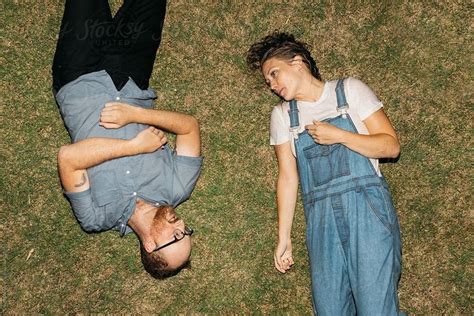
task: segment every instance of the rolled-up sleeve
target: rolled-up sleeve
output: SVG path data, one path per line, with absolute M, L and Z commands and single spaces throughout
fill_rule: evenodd
M 90 189 L 80 192 L 64 192 L 70 203 L 73 210 L 74 214 L 83 230 L 87 232 L 96 232 L 101 231 L 101 226 L 98 222 L 97 217 L 97 213 L 100 212 L 94 205 L 92 198 L 91 190 Z
M 203 157 L 197 157 L 175 156 L 175 164 L 176 162 L 174 173 L 175 181 L 180 184 L 178 186 L 174 185 L 173 190 L 173 205 L 176 206 L 189 198 L 194 188 L 199 177 L 203 159 Z

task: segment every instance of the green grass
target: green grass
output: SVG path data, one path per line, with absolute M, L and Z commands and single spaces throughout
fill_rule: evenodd
M 323 77 L 328 80 L 353 75 L 368 83 L 380 97 L 401 138 L 402 154 L 397 163 L 383 165 L 383 171 L 391 187 L 402 227 L 404 267 L 399 292 L 402 309 L 412 314 L 472 314 L 472 231 L 471 195 L 472 75 L 472 31 L 469 24 L 472 5 L 465 1 L 430 3 L 393 1 L 373 3 L 318 1 L 261 1 L 256 4 L 234 1 L 173 1 L 169 3 L 162 43 L 157 58 L 151 84 L 161 97 L 156 106 L 192 114 L 199 119 L 202 129 L 204 168 L 191 200 L 178 208 L 179 212 L 195 230 L 192 268 L 166 281 L 153 281 L 141 268 L 136 238 L 132 235 L 122 238 L 111 232 L 89 235 L 82 232 L 62 194 L 56 170 L 56 154 L 59 147 L 69 141 L 51 92 L 51 63 L 62 13 L 62 1 L 6 1 L 1 4 L 1 95 L 2 169 L 0 185 L 2 191 L 0 224 L 2 240 L 2 312 L 6 314 L 118 313 L 274 313 L 311 314 L 311 304 L 307 257 L 304 241 L 304 215 L 299 201 L 293 231 L 296 265 L 288 275 L 280 275 L 273 267 L 272 253 L 276 236 L 275 186 L 276 162 L 268 140 L 269 114 L 277 99 L 264 89 L 262 80 L 245 69 L 245 53 L 251 43 L 275 29 L 286 30 L 309 42 Z M 120 3 L 113 1 L 115 11 Z

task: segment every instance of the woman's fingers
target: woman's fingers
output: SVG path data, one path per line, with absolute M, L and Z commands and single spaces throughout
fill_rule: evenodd
M 317 130 L 318 126 L 315 124 L 309 124 L 311 125 L 306 125 L 305 128 L 310 136 L 314 139 L 316 140 L 317 134 Z
M 294 264 L 292 256 L 290 256 L 288 257 L 283 259 L 283 263 L 285 268 L 288 269 Z
M 274 257 L 275 265 L 276 269 L 280 272 L 282 273 L 286 273 L 287 269 L 288 271 L 294 263 L 292 256 L 286 257 L 286 258 L 275 255 Z
M 275 266 L 278 271 L 282 273 L 285 273 L 286 271 L 283 267 L 283 262 L 281 262 L 281 259 L 276 256 L 275 257 Z
M 284 258 L 284 262 L 288 265 L 288 270 L 294 263 L 293 259 L 291 256 L 289 257 L 285 259 Z

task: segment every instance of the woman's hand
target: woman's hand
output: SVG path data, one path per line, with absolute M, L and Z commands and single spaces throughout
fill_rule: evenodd
M 307 125 L 305 127 L 309 134 L 314 140 L 316 142 L 323 145 L 331 145 L 337 143 L 342 143 L 345 135 L 348 132 L 326 122 L 313 121 L 313 124 Z
M 286 273 L 287 269 L 288 271 L 294 263 L 292 255 L 292 248 L 291 239 L 288 238 L 287 240 L 283 241 L 279 241 L 275 249 L 274 254 L 274 260 L 275 266 L 278 271 L 282 273 Z
M 400 152 L 400 144 L 397 136 L 389 120 L 381 108 L 363 121 L 367 128 L 369 134 L 359 134 L 343 130 L 328 123 L 315 121 L 311 124 L 305 126 L 310 136 L 319 144 L 328 145 L 339 143 L 364 156 L 370 158 L 396 158 Z
M 99 125 L 108 128 L 119 128 L 133 122 L 135 122 L 134 117 L 136 113 L 140 108 L 123 103 L 114 102 L 110 102 L 105 104 L 105 106 L 100 115 L 100 120 Z
M 136 136 L 132 139 L 130 141 L 132 145 L 136 150 L 137 153 L 150 153 L 155 151 L 162 146 L 167 143 L 167 138 L 164 132 L 154 127 L 149 127 L 142 131 Z

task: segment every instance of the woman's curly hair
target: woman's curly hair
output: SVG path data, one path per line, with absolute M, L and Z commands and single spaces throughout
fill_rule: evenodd
M 322 80 L 316 64 L 309 51 L 309 45 L 301 41 L 297 41 L 292 34 L 276 31 L 265 37 L 251 46 L 247 53 L 247 64 L 251 70 L 260 70 L 265 61 L 274 57 L 284 60 L 290 60 L 296 56 L 301 56 L 303 61 L 306 65 L 313 76 L 319 80 Z

